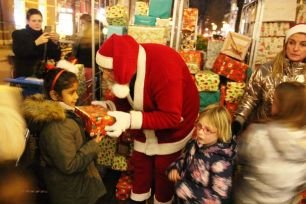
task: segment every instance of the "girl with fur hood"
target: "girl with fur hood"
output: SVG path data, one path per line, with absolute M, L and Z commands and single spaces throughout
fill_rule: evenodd
M 276 87 L 272 109 L 272 121 L 265 123 L 257 123 L 251 124 L 241 136 L 238 141 L 238 172 L 237 181 L 235 184 L 235 204 L 250 204 L 248 203 L 261 204 L 265 203 L 274 204 L 288 204 L 297 203 L 294 199 L 298 194 L 306 188 L 306 94 L 305 85 L 298 82 L 284 82 Z
M 84 131 L 83 124 L 80 118 L 74 113 L 75 105 L 78 99 L 77 91 L 78 83 L 76 75 L 62 69 L 52 69 L 46 75 L 44 81 L 45 97 L 41 95 L 34 95 L 26 99 L 23 106 L 23 112 L 29 128 L 32 133 L 38 133 L 39 137 L 39 144 L 43 169 L 43 174 L 46 186 L 50 196 L 51 203 L 58 204 L 94 204 L 100 197 L 106 193 L 104 185 L 93 161 L 97 156 L 102 135 L 88 141 Z

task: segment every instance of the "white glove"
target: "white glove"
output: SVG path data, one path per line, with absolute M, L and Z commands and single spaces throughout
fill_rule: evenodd
M 108 109 L 109 110 L 114 111 L 116 110 L 116 106 L 115 105 L 112 101 L 108 100 L 104 101 L 92 101 L 91 104 L 94 105 L 98 105 Z
M 131 121 L 131 117 L 129 113 L 124 112 L 120 111 L 109 111 L 106 113 L 110 116 L 114 117 L 116 120 L 116 122 L 111 126 L 106 126 L 105 129 L 107 135 L 111 137 L 119 137 L 125 130 L 130 128 Z

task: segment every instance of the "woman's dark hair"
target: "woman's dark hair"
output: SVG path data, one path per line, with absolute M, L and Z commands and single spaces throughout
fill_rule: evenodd
M 45 94 L 48 99 L 52 99 L 51 98 L 49 94 L 52 89 L 60 96 L 62 96 L 62 91 L 65 89 L 67 89 L 73 86 L 74 83 L 78 83 L 78 81 L 77 77 L 74 73 L 64 70 L 61 74 L 60 72 L 64 69 L 58 68 L 54 69 L 52 69 L 47 72 L 44 78 L 44 88 Z M 59 75 L 59 76 L 56 75 L 60 74 Z M 52 87 L 53 85 L 53 89 Z
M 27 11 L 26 15 L 26 19 L 29 20 L 32 15 L 36 15 L 36 14 L 41 16 L 42 18 L 42 14 L 38 9 L 32 8 L 31 8 Z

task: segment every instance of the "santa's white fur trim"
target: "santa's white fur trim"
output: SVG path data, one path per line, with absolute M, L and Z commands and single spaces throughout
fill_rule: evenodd
M 112 69 L 113 69 L 113 58 L 111 57 L 109 57 L 102 55 L 98 52 L 96 54 L 96 62 L 101 68 Z
M 121 98 L 126 98 L 128 96 L 130 91 L 129 86 L 128 84 L 124 85 L 123 85 L 116 83 L 112 86 L 112 91 L 116 97 Z
M 141 194 L 137 194 L 132 191 L 131 194 L 131 199 L 135 201 L 144 201 L 150 198 L 151 194 L 151 190 L 150 188 L 149 192 L 148 192 Z
M 132 111 L 130 112 L 131 116 L 131 129 L 141 129 L 143 120 L 143 116 L 141 111 Z
M 156 135 L 154 130 L 149 130 L 145 129 L 143 131 L 146 137 L 146 141 L 145 142 L 141 142 L 137 140 L 134 140 L 134 150 L 143 153 L 147 155 L 163 155 L 172 154 L 179 151 L 183 149 L 187 143 L 192 137 L 192 136 L 194 129 L 190 131 L 188 135 L 184 138 L 180 140 L 175 142 L 165 143 L 158 143 L 158 139 Z

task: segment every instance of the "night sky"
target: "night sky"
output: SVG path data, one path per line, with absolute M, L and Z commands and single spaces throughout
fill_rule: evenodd
M 198 8 L 200 16 L 199 15 L 199 20 L 203 22 L 205 21 L 207 25 L 205 25 L 205 27 L 209 26 L 212 22 L 216 23 L 218 25 L 218 29 L 222 28 L 222 23 L 224 16 L 224 14 L 230 12 L 231 0 L 190 0 L 190 7 L 193 8 Z

